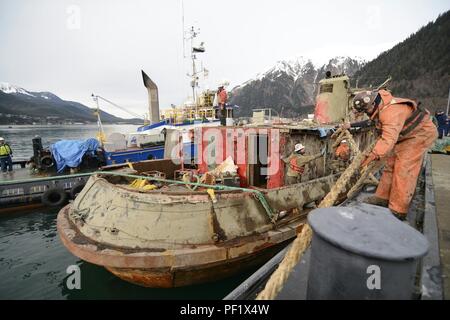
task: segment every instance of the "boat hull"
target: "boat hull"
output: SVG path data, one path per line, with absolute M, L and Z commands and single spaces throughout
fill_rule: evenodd
M 122 280 L 145 287 L 162 288 L 169 288 L 186 286 L 220 280 L 252 269 L 262 265 L 271 258 L 285 246 L 290 240 L 273 246 L 269 248 L 221 263 L 215 263 L 194 268 L 182 268 L 174 270 L 168 269 L 155 270 L 151 269 L 140 269 L 114 268 L 106 267 L 106 269 Z
M 160 251 L 118 248 L 94 242 L 80 233 L 76 226 L 69 220 L 70 204 L 60 211 L 58 215 L 57 224 L 59 234 L 63 243 L 71 253 L 85 261 L 102 266 L 121 279 L 141 286 L 159 288 L 170 288 L 215 281 L 245 271 L 263 264 L 280 250 L 300 232 L 304 224 L 304 219 L 298 219 L 276 230 L 272 230 L 263 234 L 246 237 L 218 245 L 194 246 L 190 245 L 180 249 Z

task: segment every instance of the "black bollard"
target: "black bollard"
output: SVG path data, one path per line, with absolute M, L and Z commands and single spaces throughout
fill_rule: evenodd
M 308 279 L 307 298 L 312 300 L 333 299 L 384 300 L 395 299 L 408 300 L 413 298 L 418 260 L 428 252 L 428 242 L 421 233 L 393 216 L 388 209 L 366 204 L 359 204 L 353 207 L 334 207 L 317 209 L 310 213 L 308 220 L 314 232 L 312 240 L 310 266 Z
M 41 159 L 43 147 L 42 145 L 42 141 L 41 137 L 37 136 L 36 136 L 32 139 L 33 153 L 33 159 L 35 164 L 39 169 L 41 166 Z

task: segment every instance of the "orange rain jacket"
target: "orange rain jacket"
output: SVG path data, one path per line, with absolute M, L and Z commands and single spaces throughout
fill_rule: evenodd
M 227 93 L 225 89 L 221 90 L 218 94 L 218 101 L 219 105 L 224 104 L 228 103 L 227 102 L 227 97 L 228 99 Z
M 424 155 L 437 138 L 437 131 L 435 126 L 432 122 L 428 110 L 418 125 L 408 132 L 408 128 L 414 124 L 414 120 L 405 125 L 405 122 L 414 114 L 418 107 L 416 102 L 407 99 L 395 98 L 387 90 L 379 90 L 382 100 L 378 109 L 371 118 L 376 121 L 378 129 L 381 129 L 381 136 L 376 143 L 374 148 L 369 156 L 363 164 L 367 165 L 370 161 L 378 159 L 386 159 L 384 171 L 376 192 L 376 196 L 389 201 L 389 208 L 401 214 L 406 215 L 408 211 L 410 202 L 414 194 L 417 181 Z M 415 119 L 419 119 L 419 114 Z
M 348 145 L 349 144 L 345 144 L 341 143 L 336 149 L 335 153 L 336 157 L 344 161 L 348 161 L 350 157 L 350 149 Z

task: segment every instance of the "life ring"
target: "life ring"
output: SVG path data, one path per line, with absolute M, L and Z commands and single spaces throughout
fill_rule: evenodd
M 71 199 L 75 199 L 76 197 L 82 190 L 86 184 L 86 183 L 82 181 L 78 181 L 80 182 L 75 183 L 72 187 L 69 193 L 71 198 Z
M 52 207 L 57 207 L 62 206 L 67 202 L 68 196 L 66 192 L 61 188 L 55 187 L 47 189 L 42 195 L 41 200 L 41 201 L 44 205 Z

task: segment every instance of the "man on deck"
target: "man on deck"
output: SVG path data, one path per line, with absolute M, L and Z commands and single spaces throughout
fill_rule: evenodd
M 11 155 L 12 155 L 12 151 L 9 145 L 5 142 L 4 138 L 0 137 L 0 159 L 1 169 L 3 173 L 6 173 L 7 171 L 12 172 L 13 168 L 12 160 Z
M 437 122 L 438 134 L 438 138 L 441 139 L 446 136 L 448 135 L 449 127 L 448 129 L 449 124 L 448 117 L 442 110 L 437 110 L 435 115 Z
M 306 150 L 305 146 L 300 143 L 295 145 L 294 151 L 287 159 L 283 159 L 284 162 L 287 163 L 288 167 L 286 178 L 286 185 L 289 185 L 301 182 L 302 175 L 305 174 L 306 165 L 319 158 L 325 154 L 325 148 L 322 152 L 315 155 L 305 155 Z
M 348 162 L 350 158 L 350 149 L 347 140 L 343 139 L 340 143 L 338 147 L 336 148 L 335 153 L 335 159 L 331 161 L 331 165 L 330 163 L 331 169 L 335 172 L 343 172 L 348 165 Z
M 385 160 L 385 166 L 381 179 L 374 196 L 367 198 L 365 202 L 376 205 L 388 207 L 394 215 L 401 220 L 405 220 L 408 212 L 409 206 L 415 191 L 417 180 L 421 167 L 424 155 L 437 138 L 436 127 L 432 122 L 428 111 L 412 100 L 393 97 L 389 91 L 385 90 L 377 91 L 364 91 L 357 94 L 353 100 L 353 106 L 356 112 L 364 112 L 374 121 L 381 134 L 372 151 L 362 164 L 362 168 L 375 160 Z
M 228 81 L 224 80 L 219 84 L 217 94 L 218 103 L 219 111 L 218 109 L 219 114 L 220 122 L 222 126 L 226 126 L 226 106 L 228 99 L 228 97 L 227 92 L 225 88 L 228 84 Z

